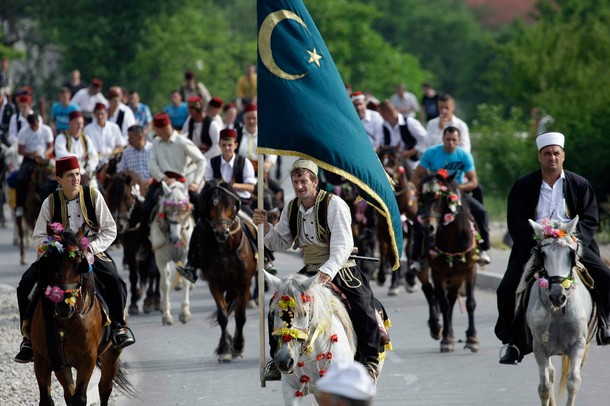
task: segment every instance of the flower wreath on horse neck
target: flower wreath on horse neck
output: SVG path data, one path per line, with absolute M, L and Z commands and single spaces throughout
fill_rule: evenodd
M 282 295 L 278 301 L 275 307 L 282 321 L 283 327 L 275 328 L 272 334 L 284 343 L 288 343 L 295 339 L 299 339 L 306 340 L 303 345 L 304 350 L 302 355 L 308 355 L 312 353 L 314 348 L 313 344 L 321 333 L 325 331 L 329 324 L 327 320 L 317 326 L 315 330 L 310 336 L 308 332 L 293 326 L 294 319 L 297 312 L 297 303 L 295 299 L 288 295 Z M 295 397 L 303 397 L 307 392 L 311 393 L 310 383 L 311 377 L 304 373 L 303 369 L 307 363 L 315 362 L 318 371 L 319 377 L 323 377 L 326 373 L 332 359 L 333 355 L 331 350 L 333 345 L 338 342 L 338 338 L 337 334 L 332 334 L 329 341 L 328 350 L 320 353 L 308 360 L 299 360 L 296 365 L 300 370 L 301 375 L 299 381 L 301 385 L 295 393 Z M 301 303 L 307 304 L 315 299 L 314 297 L 301 292 Z M 276 293 L 272 299 L 272 303 L 276 299 L 279 293 Z
M 64 231 L 62 223 L 50 223 L 49 228 L 54 234 L 48 236 L 37 249 L 39 256 L 43 257 L 47 256 L 50 250 L 54 249 L 60 254 L 67 250 L 70 258 L 75 258 L 81 253 L 81 249 L 87 253 L 87 259 L 89 263 L 89 272 L 92 272 L 93 257 L 88 250 L 89 244 L 87 237 L 81 237 L 81 247 L 75 246 L 64 247 L 60 234 Z M 45 297 L 55 304 L 59 304 L 63 301 L 71 307 L 75 305 L 77 299 L 80 295 L 81 287 L 70 289 L 63 289 L 59 286 L 52 286 L 48 285 L 44 292 Z

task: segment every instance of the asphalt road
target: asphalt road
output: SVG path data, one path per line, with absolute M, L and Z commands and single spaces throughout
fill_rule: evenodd
M 427 306 L 421 291 L 411 294 L 402 291 L 399 296 L 388 297 L 387 288 L 374 285 L 374 291 L 386 306 L 393 323 L 390 332 L 394 349 L 388 356 L 384 371 L 378 383 L 377 405 L 537 405 L 538 372 L 533 357 L 529 356 L 517 367 L 499 365 L 497 361 L 500 344 L 492 333 L 496 316 L 495 294 L 490 289 L 477 289 L 476 321 L 481 347 L 477 354 L 462 349 L 458 343 L 455 353 L 440 354 L 439 343 L 429 337 L 427 329 Z M 248 309 L 246 328 L 246 345 L 244 357 L 229 364 L 219 364 L 213 352 L 220 334 L 219 329 L 207 322 L 215 307 L 205 283 L 199 282 L 191 294 L 193 320 L 185 325 L 162 326 L 160 313 L 133 316 L 129 321 L 138 341 L 123 352 L 123 363 L 138 394 L 136 399 L 118 398 L 116 405 L 248 405 L 282 404 L 280 383 L 270 382 L 265 389 L 260 387 L 258 365 L 258 310 Z M 607 402 L 605 391 L 608 356 L 601 347 L 592 346 L 589 360 L 583 371 L 583 384 L 576 401 L 582 405 L 601 405 Z M 0 283 L 15 286 L 25 267 L 19 266 L 17 253 L 11 242 L 9 230 L 0 230 Z M 276 265 L 282 276 L 299 268 L 300 260 L 297 256 L 279 253 Z M 454 321 L 457 338 L 463 339 L 467 321 L 466 316 L 456 307 Z M 498 258 L 490 267 L 499 272 L 506 265 Z M 179 292 L 173 292 L 172 299 L 176 315 L 180 296 Z M 110 252 L 120 265 L 122 255 L 119 249 Z M 126 280 L 128 275 L 121 271 Z

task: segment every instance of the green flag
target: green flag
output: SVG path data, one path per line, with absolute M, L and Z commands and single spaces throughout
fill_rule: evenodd
M 402 225 L 393 187 L 369 140 L 368 136 L 352 103 L 332 58 L 319 32 L 305 6 L 301 0 L 258 0 L 257 10 L 258 20 L 258 153 L 289 155 L 311 159 L 320 167 L 342 176 L 357 186 L 361 196 L 387 219 L 395 259 L 393 268 L 398 269 L 402 243 Z

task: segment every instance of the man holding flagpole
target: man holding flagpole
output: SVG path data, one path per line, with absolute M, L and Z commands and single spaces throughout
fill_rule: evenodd
M 353 259 L 349 258 L 353 248 L 353 238 L 351 228 L 351 213 L 346 203 L 336 195 L 318 189 L 318 166 L 310 160 L 299 159 L 292 165 L 291 178 L 296 196 L 283 211 L 279 222 L 272 228 L 268 223 L 266 210 L 254 209 L 253 220 L 255 224 L 263 224 L 265 236 L 265 246 L 273 251 L 284 251 L 292 247 L 303 249 L 305 266 L 299 272 L 309 276 L 317 275 L 322 284 L 335 284 L 348 299 L 350 306 L 350 315 L 357 337 L 359 360 L 365 365 L 374 380 L 378 378 L 379 350 L 381 343 L 381 337 L 375 313 L 375 301 L 368 279 L 360 270 Z M 268 365 L 265 375 L 265 380 L 279 380 L 282 376 L 272 360 Z M 273 357 L 277 349 L 277 337 L 270 337 L 270 352 Z
M 365 129 L 352 103 L 330 53 L 302 0 L 257 0 L 258 35 L 258 111 L 259 127 L 257 153 L 263 154 L 287 155 L 300 157 L 301 175 L 293 179 L 293 184 L 298 191 L 297 211 L 305 217 L 318 197 L 325 195 L 317 190 L 317 173 L 318 167 L 344 177 L 358 188 L 360 197 L 377 210 L 387 223 L 393 257 L 393 270 L 399 267 L 402 248 L 402 224 L 392 185 L 370 142 Z M 342 279 L 338 276 L 356 268 L 346 262 L 353 246 L 349 211 L 343 220 L 345 204 L 337 196 L 329 199 L 328 210 L 338 214 L 328 222 L 331 239 L 325 244 L 313 233 L 302 230 L 293 236 L 282 228 L 289 224 L 286 207 L 277 228 L 281 232 L 269 231 L 269 239 L 284 238 L 290 242 L 278 243 L 289 245 L 296 238 L 301 246 L 310 245 L 314 251 L 324 249 L 328 258 L 323 261 L 308 262 L 318 267 L 321 282 Z M 363 285 L 355 289 L 363 297 L 358 300 L 363 319 L 355 322 L 362 354 L 376 379 L 375 359 L 377 348 L 373 350 L 373 343 L 379 344 L 379 331 L 372 328 L 370 323 L 373 307 L 367 302 L 370 290 L 367 279 L 357 271 L 353 271 L 356 278 Z M 261 232 L 266 221 L 261 211 L 255 214 Z M 325 220 L 311 215 L 310 224 L 302 229 L 311 228 L 311 221 L 318 222 Z M 351 241 L 335 245 L 335 239 Z M 333 226 L 329 226 L 340 221 L 346 222 Z M 303 184 L 295 185 L 296 179 Z

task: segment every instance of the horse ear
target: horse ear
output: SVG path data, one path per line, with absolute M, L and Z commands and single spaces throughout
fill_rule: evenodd
M 319 283 L 319 276 L 317 275 L 313 275 L 315 276 L 310 277 L 306 280 L 303 283 L 303 289 L 305 292 L 309 290 L 314 284 Z
M 266 271 L 264 271 L 264 275 L 265 279 L 273 290 L 277 291 L 281 285 L 282 284 L 282 280 Z
M 579 220 L 579 216 L 577 214 L 576 217 L 566 224 L 564 224 L 561 228 L 565 231 L 571 235 L 573 235 L 576 230 L 576 227 Z
M 530 219 L 528 221 L 534 231 L 535 236 L 540 238 L 541 240 L 544 236 L 544 229 L 541 225 Z

